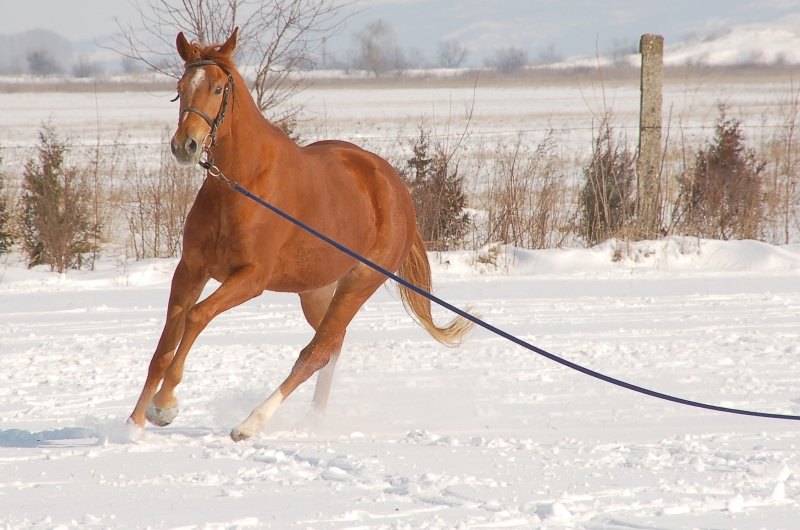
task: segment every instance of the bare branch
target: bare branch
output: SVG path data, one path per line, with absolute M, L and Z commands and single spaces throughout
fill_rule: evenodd
M 182 71 L 182 65 L 174 50 L 174 39 L 177 32 L 183 31 L 190 40 L 207 44 L 224 41 L 237 25 L 241 28 L 238 50 L 242 72 L 248 80 L 259 108 L 264 112 L 273 110 L 285 104 L 305 86 L 297 73 L 301 69 L 313 65 L 314 54 L 319 50 L 325 39 L 341 29 L 344 23 L 343 8 L 348 5 L 334 0 L 276 0 L 269 2 L 253 0 L 128 0 L 140 16 L 138 27 L 117 22 L 118 29 L 112 49 L 124 57 L 142 63 L 150 70 L 178 78 Z M 286 117 L 295 114 L 298 109 L 283 110 Z

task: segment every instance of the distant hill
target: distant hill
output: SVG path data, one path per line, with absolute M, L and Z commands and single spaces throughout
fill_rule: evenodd
M 800 34 L 792 30 L 775 27 L 749 25 L 736 27 L 706 36 L 690 38 L 680 42 L 666 42 L 664 60 L 666 66 L 696 65 L 713 66 L 752 65 L 800 65 Z M 0 34 L 0 49 L 5 50 L 0 56 L 0 75 L 32 74 L 37 75 L 62 74 L 89 77 L 101 72 L 132 71 L 136 69 L 137 64 L 128 64 L 107 47 L 101 47 L 96 39 L 80 41 L 71 43 L 57 33 L 46 30 L 33 30 L 14 34 Z M 620 65 L 639 66 L 640 56 L 630 46 L 624 51 L 602 56 L 582 56 L 559 60 L 556 53 L 552 54 L 554 62 L 537 66 L 547 68 L 563 68 Z M 464 42 L 467 47 L 472 42 Z
M 701 39 L 667 45 L 665 52 L 665 64 L 672 65 L 700 64 L 711 66 L 724 66 L 748 64 L 800 64 L 800 35 L 787 29 L 763 27 L 736 27 L 727 31 Z
M 665 42 L 664 64 L 668 66 L 703 65 L 710 66 L 800 64 L 800 35 L 792 30 L 766 27 L 740 26 L 707 36 L 689 39 L 675 43 Z M 548 66 L 559 68 L 580 67 L 593 67 L 600 63 L 603 67 L 612 64 L 638 66 L 640 58 L 637 52 L 612 56 L 591 57 L 585 56 L 571 58 Z

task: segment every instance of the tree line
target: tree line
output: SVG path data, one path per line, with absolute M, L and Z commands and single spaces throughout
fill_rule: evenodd
M 171 44 L 177 31 L 183 31 L 201 43 L 222 42 L 236 25 L 241 27 L 241 58 L 245 64 L 254 65 L 255 77 L 282 77 L 280 73 L 312 69 L 363 70 L 379 76 L 411 69 L 436 68 L 461 68 L 475 63 L 474 53 L 463 41 L 443 40 L 428 54 L 418 49 L 404 49 L 399 43 L 396 30 L 390 21 L 378 18 L 365 23 L 362 27 L 348 28 L 350 47 L 340 44 L 339 50 L 332 50 L 330 43 L 344 32 L 349 21 L 347 5 L 331 0 L 279 0 L 272 2 L 249 2 L 245 0 L 133 0 L 139 19 L 129 23 L 117 22 L 118 30 L 109 44 L 101 45 L 121 54 L 116 63 L 84 53 L 74 56 L 71 44 L 54 31 L 36 30 L 0 37 L 13 52 L 0 59 L 0 74 L 29 74 L 35 76 L 69 75 L 80 78 L 95 76 L 111 71 L 131 72 L 146 69 L 172 75 L 176 73 L 176 62 Z M 533 63 L 539 64 L 561 60 L 553 44 L 531 59 L 526 49 L 516 46 L 506 46 L 494 50 L 477 64 L 509 73 Z M 257 78 L 254 84 L 256 90 L 263 83 Z

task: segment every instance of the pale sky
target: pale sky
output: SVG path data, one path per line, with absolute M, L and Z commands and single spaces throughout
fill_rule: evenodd
M 381 18 L 393 25 L 402 48 L 432 54 L 440 40 L 458 40 L 479 54 L 505 46 L 523 47 L 533 56 L 549 48 L 563 56 L 590 55 L 598 51 L 602 53 L 621 45 L 634 45 L 642 33 L 661 33 L 668 43 L 680 41 L 691 35 L 701 35 L 739 25 L 754 24 L 771 25 L 800 31 L 800 0 L 440 0 L 356 0 L 350 9 L 358 10 L 349 20 L 342 34 L 332 40 L 331 47 L 335 53 L 345 54 L 353 45 L 352 33 L 374 19 Z M 37 28 L 53 30 L 71 41 L 101 39 L 116 31 L 115 16 L 124 23 L 138 23 L 135 13 L 128 0 L 0 0 L 3 6 L 0 18 L 0 33 L 7 34 Z

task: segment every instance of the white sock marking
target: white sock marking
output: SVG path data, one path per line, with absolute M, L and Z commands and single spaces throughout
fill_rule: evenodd
M 272 417 L 284 399 L 284 397 L 279 389 L 274 392 L 262 403 L 253 410 L 250 415 L 233 430 L 234 433 L 238 433 L 247 437 L 251 436 L 260 431 L 263 427 Z

